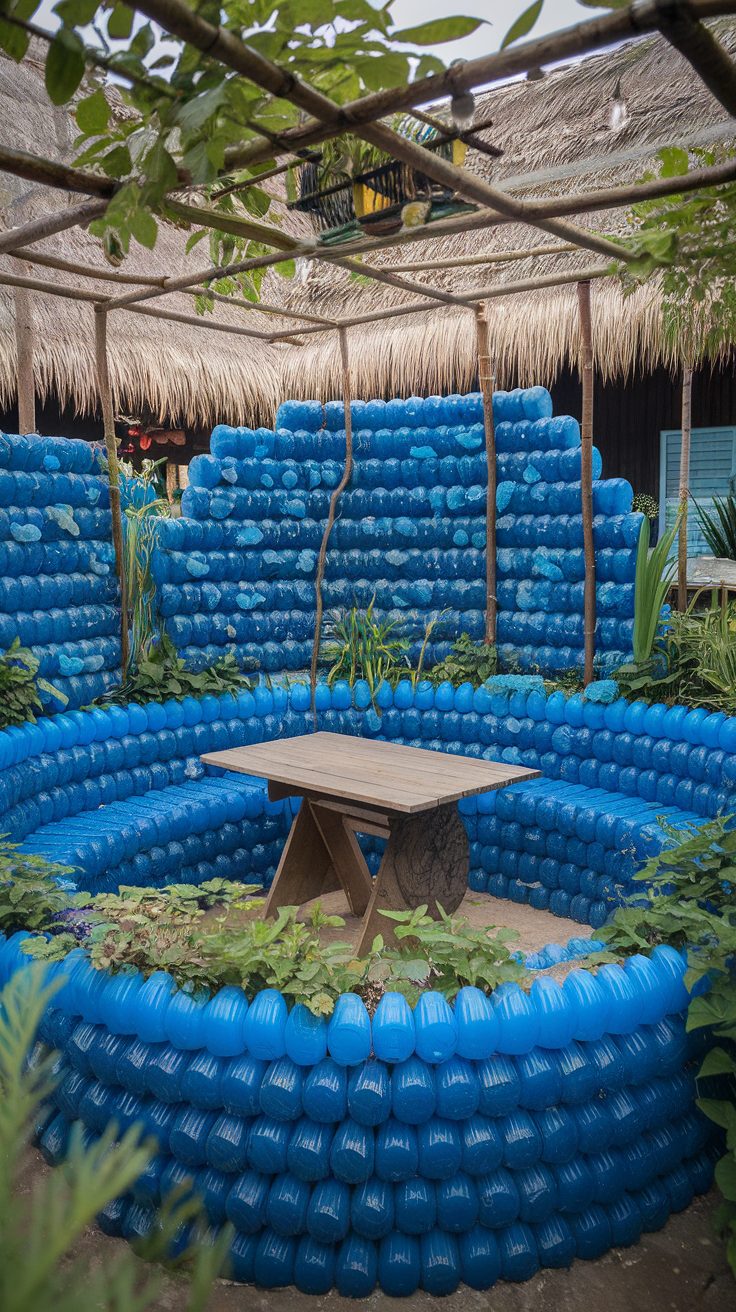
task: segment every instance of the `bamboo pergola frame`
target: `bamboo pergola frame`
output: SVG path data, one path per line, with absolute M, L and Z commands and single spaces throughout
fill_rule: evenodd
M 119 184 L 109 178 L 0 145 L 0 170 L 39 184 L 86 196 L 84 201 L 1 233 L 0 253 L 84 279 L 107 281 L 121 289 L 115 296 L 0 269 L 0 283 L 26 294 L 30 292 L 89 302 L 94 307 L 99 382 L 112 487 L 118 478 L 110 429 L 111 405 L 107 364 L 108 316 L 119 310 L 294 347 L 315 333 L 338 332 L 345 380 L 349 379 L 347 328 L 439 309 L 472 310 L 475 322 L 489 464 L 486 639 L 495 637 L 495 504 L 489 505 L 495 482 L 491 396 L 492 363 L 483 304 L 490 299 L 572 283 L 579 287 L 584 404 L 581 487 L 586 569 L 585 679 L 593 673 L 595 608 L 590 444 L 592 440 L 592 356 L 590 330 L 590 283 L 629 262 L 630 251 L 604 234 L 568 221 L 577 215 L 626 206 L 736 180 L 734 159 L 680 176 L 527 200 L 397 134 L 382 121 L 387 115 L 418 107 L 657 31 L 677 49 L 728 113 L 736 116 L 736 65 L 703 21 L 736 13 L 736 0 L 637 0 L 628 7 L 491 55 L 455 64 L 444 72 L 341 105 L 260 54 L 228 30 L 213 25 L 179 0 L 124 0 L 130 8 L 272 96 L 288 101 L 308 117 L 278 135 L 251 122 L 246 125 L 255 135 L 246 143 L 226 150 L 222 177 L 226 181 L 235 169 L 270 163 L 260 177 L 225 186 L 220 194 L 240 190 L 309 156 L 310 148 L 349 130 L 478 207 L 475 211 L 388 236 L 359 238 L 335 248 L 291 237 L 276 227 L 181 201 L 173 191 L 166 199 L 166 209 L 179 219 L 269 245 L 272 253 L 166 277 L 100 270 L 33 250 L 37 241 L 75 226 L 85 226 L 102 213 Z M 388 309 L 334 318 L 223 296 L 208 286 L 215 279 L 273 265 L 287 257 L 324 262 L 422 298 Z M 383 266 L 357 258 L 377 251 L 512 222 L 530 227 L 538 240 L 528 248 L 466 257 Z M 484 286 L 457 294 L 405 276 L 457 266 L 504 263 L 589 249 L 607 263 Z M 289 328 L 271 332 L 154 307 L 146 302 L 177 292 L 200 295 L 292 321 Z M 127 76 L 112 58 L 88 49 L 87 61 Z M 45 40 L 49 35 L 18 19 L 12 20 Z M 555 245 L 539 245 L 539 233 L 556 238 Z M 176 187 L 185 189 L 189 178 L 179 169 Z M 349 451 L 342 485 L 350 479 Z M 346 433 L 351 428 L 346 397 Z

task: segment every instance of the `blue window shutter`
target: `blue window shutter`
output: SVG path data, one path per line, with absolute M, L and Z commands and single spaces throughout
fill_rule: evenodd
M 692 495 L 706 512 L 711 508 L 713 496 L 725 496 L 729 490 L 729 481 L 736 472 L 736 427 L 718 427 L 703 429 L 693 429 L 691 433 L 690 475 L 689 485 Z M 660 534 L 675 521 L 679 499 L 679 473 L 681 442 L 681 430 L 666 430 L 661 433 L 660 458 Z M 688 556 L 711 554 L 702 533 L 696 513 L 691 503 L 688 514 Z

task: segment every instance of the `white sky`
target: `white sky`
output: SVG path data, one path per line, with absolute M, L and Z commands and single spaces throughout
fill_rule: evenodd
M 463 14 L 486 19 L 487 23 L 471 36 L 442 46 L 428 47 L 449 63 L 454 58 L 473 58 L 498 49 L 503 38 L 513 22 L 527 7 L 530 0 L 497 0 L 496 4 L 488 0 L 396 0 L 392 10 L 397 26 L 403 28 L 417 25 L 429 20 L 454 14 Z M 542 35 L 597 16 L 600 12 L 583 6 L 575 0 L 545 0 L 542 14 L 530 36 Z M 33 19 L 41 26 L 55 28 L 59 22 L 52 13 L 56 0 L 44 0 Z
M 433 49 L 446 63 L 458 57 L 475 58 L 497 49 L 512 24 L 528 6 L 529 0 L 504 0 L 494 3 L 489 0 L 395 0 L 392 12 L 397 23 L 403 28 L 452 14 L 463 14 L 486 19 L 487 23 L 471 36 Z M 543 10 L 539 20 L 527 39 L 546 34 L 600 15 L 600 11 L 584 7 L 575 0 L 544 0 Z

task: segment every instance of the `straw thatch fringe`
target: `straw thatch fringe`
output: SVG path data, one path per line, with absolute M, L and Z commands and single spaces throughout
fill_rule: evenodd
M 453 311 L 380 324 L 380 331 L 363 329 L 355 333 L 353 368 L 355 393 L 365 397 L 443 393 L 466 390 L 476 385 L 477 371 L 473 314 Z M 530 293 L 488 304 L 490 343 L 496 365 L 498 387 L 551 384 L 564 366 L 579 367 L 579 334 L 575 286 L 548 292 Z M 594 311 L 594 356 L 596 375 L 604 381 L 634 375 L 646 360 L 648 369 L 662 365 L 674 371 L 678 366 L 678 354 L 662 336 L 658 293 L 654 287 L 642 287 L 626 298 L 617 284 L 607 281 L 591 285 Z M 328 399 L 340 396 L 341 374 L 338 347 L 331 335 L 285 359 L 281 376 L 284 395 Z
M 213 350 L 210 334 L 168 323 L 129 327 L 130 315 L 111 316 L 109 353 L 113 401 L 116 414 L 149 414 L 159 422 L 174 420 L 190 427 L 208 427 L 217 422 L 254 425 L 273 415 L 282 395 L 278 371 L 269 356 L 277 353 L 250 339 L 240 339 L 234 348 L 224 335 Z M 98 411 L 93 342 L 93 312 L 90 306 L 70 305 L 36 295 L 33 306 L 37 329 L 34 369 L 36 393 L 42 404 L 54 397 L 61 409 L 68 407 L 82 415 Z M 10 407 L 15 401 L 16 356 L 14 339 L 8 331 L 0 331 L 0 410 Z M 63 315 L 64 331 L 60 334 L 58 320 Z

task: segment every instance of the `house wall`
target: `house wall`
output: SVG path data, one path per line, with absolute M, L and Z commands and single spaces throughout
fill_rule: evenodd
M 659 499 L 660 432 L 667 429 L 680 428 L 681 380 L 662 367 L 651 374 L 625 381 L 596 382 L 594 396 L 594 440 L 602 455 L 604 476 L 622 477 L 630 482 L 635 492 L 643 492 Z M 736 366 L 732 363 L 724 367 L 698 369 L 693 378 L 692 428 L 730 425 L 736 423 Z M 580 419 L 580 381 L 574 373 L 566 370 L 551 388 L 555 413 L 568 413 Z

